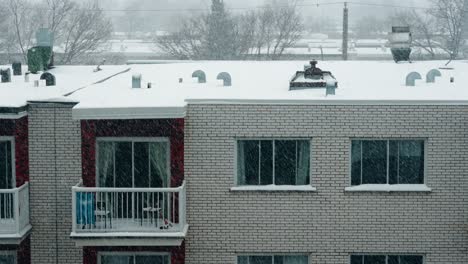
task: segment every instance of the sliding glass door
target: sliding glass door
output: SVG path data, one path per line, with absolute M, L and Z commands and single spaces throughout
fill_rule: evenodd
M 167 187 L 169 184 L 169 141 L 165 139 L 131 140 L 117 140 L 99 139 L 97 146 L 97 168 L 98 173 L 97 182 L 97 187 L 134 188 Z

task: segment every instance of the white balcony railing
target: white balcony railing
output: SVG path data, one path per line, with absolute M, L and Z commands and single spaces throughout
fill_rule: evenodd
M 180 187 L 172 188 L 113 188 L 91 187 L 82 187 L 81 183 L 72 188 L 72 201 L 73 233 L 80 235 L 102 233 L 124 233 L 140 235 L 157 233 L 162 235 L 177 232 L 182 232 L 186 226 L 186 191 L 185 182 Z
M 0 189 L 0 235 L 4 236 L 5 235 L 19 236 L 25 233 L 30 228 L 29 213 L 29 183 L 26 183 L 19 187 L 11 189 Z

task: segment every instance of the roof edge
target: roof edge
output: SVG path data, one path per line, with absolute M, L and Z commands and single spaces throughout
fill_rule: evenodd
M 186 110 L 185 106 L 183 107 L 141 107 L 119 108 L 74 108 L 72 111 L 72 118 L 76 120 L 83 120 L 120 119 L 161 119 L 184 118 L 186 114 Z
M 468 105 L 468 100 L 362 100 L 328 99 L 316 100 L 318 99 L 310 100 L 295 100 L 273 99 L 187 99 L 184 101 L 188 104 L 244 104 L 249 105 L 253 104 L 264 105 L 428 105 L 426 106 L 435 105 L 450 105 L 454 106 L 459 105 Z

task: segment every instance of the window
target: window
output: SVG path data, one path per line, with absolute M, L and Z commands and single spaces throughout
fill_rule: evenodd
M 12 148 L 12 141 L 10 140 L 2 140 L 0 137 L 0 189 L 9 189 L 13 188 L 15 184 L 13 175 Z
M 306 185 L 310 184 L 309 174 L 310 166 L 310 143 L 306 140 L 239 140 L 237 143 L 237 185 Z
M 351 255 L 351 264 L 423 264 L 423 256 L 413 255 Z
M 352 140 L 351 153 L 351 185 L 355 186 L 365 184 L 424 184 L 424 168 L 425 144 L 424 140 Z
M 275 256 L 269 255 L 262 256 L 260 255 L 256 255 L 254 256 L 240 256 L 239 255 L 237 264 L 308 264 L 308 256 L 300 255 L 273 255 Z
M 98 139 L 97 146 L 97 169 L 98 175 L 97 184 L 101 187 L 163 187 L 168 186 L 169 174 L 169 141 L 166 139 L 143 139 L 125 140 L 103 139 Z
M 126 253 L 117 252 L 115 253 L 105 253 L 100 256 L 100 264 L 169 264 L 169 254 L 143 253 L 138 254 Z
M 0 264 L 16 264 L 16 252 L 12 251 L 0 251 Z

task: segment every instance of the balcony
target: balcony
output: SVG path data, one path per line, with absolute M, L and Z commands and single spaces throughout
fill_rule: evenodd
M 27 235 L 31 229 L 29 218 L 29 183 L 24 183 L 21 187 L 10 189 L 0 189 L 0 244 L 19 244 Z
M 81 183 L 72 188 L 72 231 L 71 235 L 77 246 L 144 246 L 148 245 L 159 246 L 180 246 L 187 233 L 188 227 L 186 220 L 186 190 L 185 182 L 180 187 L 172 188 L 118 188 L 82 187 Z

